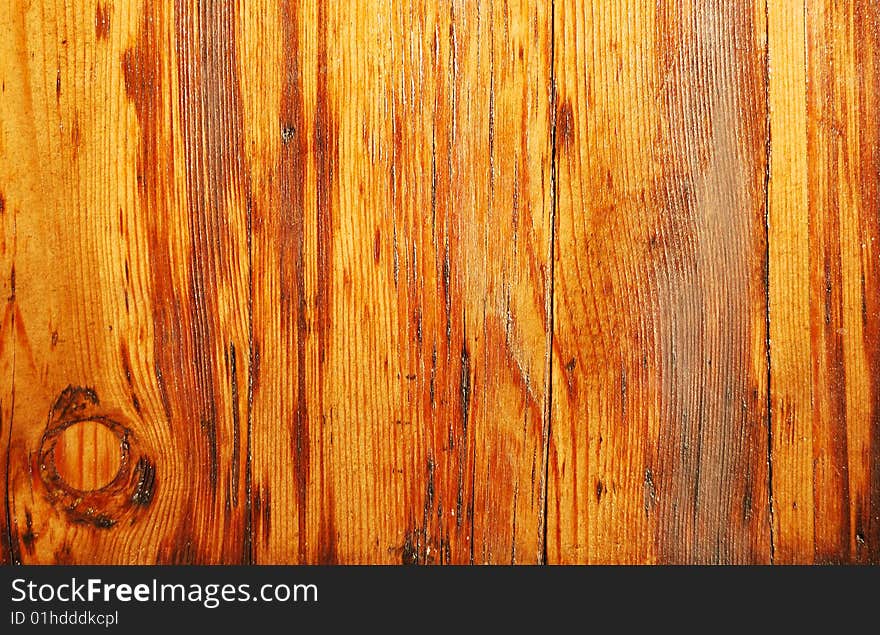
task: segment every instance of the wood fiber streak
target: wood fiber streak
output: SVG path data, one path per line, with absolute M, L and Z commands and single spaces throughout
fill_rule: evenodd
M 768 0 L 350 0 L 167 0 L 0 0 L 0 488 L 1 563 L 381 563 L 410 565 L 488 563 L 880 563 L 880 48 L 880 8 L 871 0 L 772 2 Z
M 770 60 L 773 77 L 773 148 L 771 178 L 771 300 L 774 529 L 777 561 L 784 563 L 880 563 L 880 294 L 880 183 L 880 121 L 876 118 L 880 101 L 880 6 L 866 0 L 840 3 L 811 0 L 790 13 L 777 9 L 771 16 Z

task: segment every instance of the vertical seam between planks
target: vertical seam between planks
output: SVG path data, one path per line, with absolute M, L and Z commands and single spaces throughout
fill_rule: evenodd
M 548 289 L 545 295 L 545 312 L 548 317 L 545 351 L 546 359 L 545 384 L 546 396 L 542 436 L 543 448 L 542 493 L 540 533 L 541 542 L 540 557 L 540 564 L 547 565 L 547 534 L 549 455 L 553 392 L 554 296 L 556 215 L 558 194 L 557 179 L 556 107 L 557 97 L 555 67 L 555 0 L 551 0 L 550 65 L 550 130 L 551 155 L 550 178 L 550 233 L 548 243 Z
M 256 564 L 253 534 L 252 469 L 252 445 L 254 382 L 254 326 L 253 313 L 254 291 L 253 262 L 253 227 L 252 194 L 250 188 L 250 180 L 248 180 L 246 227 L 247 235 L 248 281 L 248 304 L 247 308 L 248 326 L 247 404 L 246 411 L 246 448 L 245 481 L 245 520 L 243 552 L 242 557 L 246 564 L 252 565 Z M 233 407 L 238 408 L 237 402 Z
M 770 215 L 770 174 L 772 159 L 772 139 L 770 99 L 770 56 L 771 52 L 769 14 L 769 0 L 765 0 L 765 37 L 766 45 L 764 77 L 765 81 L 765 159 L 764 189 L 765 243 L 765 299 L 766 377 L 767 463 L 768 467 L 769 537 L 769 554 L 770 564 L 774 565 L 775 555 L 774 509 L 773 491 L 773 412 L 772 389 L 773 384 L 771 322 L 771 282 L 770 269 L 772 265 L 770 244 L 771 238 Z

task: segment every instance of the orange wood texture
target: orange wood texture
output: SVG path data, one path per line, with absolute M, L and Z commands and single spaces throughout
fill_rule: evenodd
M 0 558 L 5 563 L 880 563 L 880 245 L 880 59 L 880 10 L 869 1 L 584 0 L 145 2 L 77 0 L 0 0 L 0 298 L 0 475 L 4 489 Z
M 880 557 L 880 301 L 880 59 L 880 7 L 870 0 L 838 3 L 810 0 L 802 6 L 773 9 L 770 47 L 772 147 L 773 155 L 770 184 L 770 274 L 771 304 L 774 531 L 777 561 L 786 563 L 837 562 L 879 563 Z
M 770 558 L 767 389 L 765 177 L 767 164 L 766 51 L 764 5 L 753 2 L 681 2 L 650 5 L 635 1 L 609 3 L 556 2 L 556 97 L 557 237 L 555 253 L 553 407 L 551 425 L 548 553 L 552 561 L 573 562 L 765 563 Z

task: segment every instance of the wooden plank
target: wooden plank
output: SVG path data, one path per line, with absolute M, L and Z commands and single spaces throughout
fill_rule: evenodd
M 765 193 L 767 151 L 764 2 L 675 2 L 657 4 L 617 0 L 610 2 L 556 1 L 554 26 L 557 231 L 554 272 L 553 410 L 548 485 L 548 558 L 550 562 L 646 562 L 737 563 L 770 561 L 768 472 Z
M 875 3 L 858 1 L 843 3 L 810 0 L 802 7 L 775 7 L 770 20 L 771 87 L 773 110 L 773 157 L 771 175 L 771 299 L 774 528 L 778 562 L 880 562 L 880 391 L 877 380 L 880 358 L 880 301 L 878 297 L 880 213 L 878 193 L 880 169 L 880 126 L 876 115 L 880 101 L 880 68 L 877 56 L 880 11 Z
M 282 144 L 272 138 L 275 168 L 254 179 L 263 199 L 255 202 L 255 343 L 261 366 L 255 395 L 254 490 L 263 511 L 254 520 L 255 550 L 260 561 L 284 561 L 428 563 L 538 561 L 542 556 L 542 468 L 546 391 L 549 273 L 546 265 L 550 233 L 549 20 L 535 2 L 377 3 L 318 4 L 315 14 L 281 3 L 283 31 L 277 61 L 266 59 L 266 70 L 280 64 Z M 288 239 L 303 262 L 275 262 Z M 285 302 L 303 308 L 302 321 L 285 322 Z
M 8 457 L 3 559 L 18 562 L 538 562 L 543 558 L 544 462 L 548 412 L 551 200 L 550 15 L 535 2 L 400 3 L 109 3 L 4 0 L 2 131 L 0 186 L 5 202 L 2 260 L 7 296 L 3 332 L 1 412 L 4 456 Z M 102 490 L 84 491 L 102 484 L 117 462 L 122 469 Z
M 0 205 L 0 482 L 5 490 L 0 526 L 2 563 L 605 563 L 880 562 L 880 246 L 879 9 L 870 1 L 785 3 L 677 0 L 659 4 L 622 0 L 492 0 L 146 3 L 86 0 L 0 0 Z

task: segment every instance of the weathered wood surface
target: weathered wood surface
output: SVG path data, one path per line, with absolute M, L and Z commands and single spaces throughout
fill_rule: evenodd
M 880 6 L 870 1 L 834 2 L 810 0 L 802 6 L 774 7 L 771 16 L 771 133 L 773 158 L 769 181 L 770 275 L 771 304 L 774 534 L 778 562 L 880 562 L 880 258 L 880 56 Z
M 0 527 L 4 563 L 655 563 L 880 562 L 880 117 L 880 9 L 867 0 L 790 2 L 585 0 L 164 2 L 0 0 L 0 294 L 0 469 L 5 495 Z
M 557 86 L 556 135 L 557 212 L 552 433 L 551 437 L 548 546 L 550 559 L 565 562 L 765 562 L 770 558 L 767 391 L 765 177 L 767 160 L 766 55 L 764 7 L 752 2 L 667 3 L 648 6 L 635 1 L 610 3 L 557 2 L 555 69 Z

